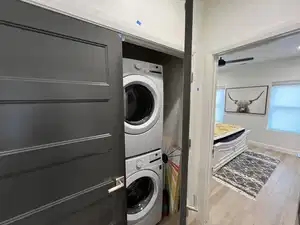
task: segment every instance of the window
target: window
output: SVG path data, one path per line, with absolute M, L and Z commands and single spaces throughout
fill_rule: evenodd
M 278 85 L 272 86 L 271 91 L 270 104 L 268 116 L 268 128 L 271 129 L 285 131 L 300 133 L 300 84 L 284 84 L 282 85 Z
M 224 112 L 224 107 L 225 93 L 225 89 L 221 88 L 223 89 L 217 89 L 216 96 L 216 104 L 215 121 L 218 122 L 223 122 Z

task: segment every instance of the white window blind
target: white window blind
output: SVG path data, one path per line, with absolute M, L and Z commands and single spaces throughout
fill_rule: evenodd
M 271 91 L 270 100 L 270 104 L 268 116 L 268 128 L 271 129 L 285 131 L 300 133 L 300 84 L 284 84 L 272 86 Z
M 215 121 L 218 122 L 223 122 L 224 114 L 224 110 L 225 94 L 225 89 L 223 88 L 221 89 L 217 89 L 216 96 L 216 104 Z

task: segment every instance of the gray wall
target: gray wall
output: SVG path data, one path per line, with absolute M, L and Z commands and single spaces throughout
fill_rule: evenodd
M 165 149 L 173 145 L 177 145 L 177 146 L 181 147 L 182 133 L 182 101 L 183 79 L 183 60 L 175 57 L 173 57 L 163 62 L 164 70 L 164 118 L 163 145 Z

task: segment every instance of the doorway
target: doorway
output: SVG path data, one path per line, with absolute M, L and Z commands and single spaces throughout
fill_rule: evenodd
M 300 166 L 297 157 L 300 147 L 298 139 L 297 119 L 292 119 L 293 115 L 298 113 L 296 101 L 290 101 L 298 90 L 299 78 L 295 73 L 299 58 L 299 30 L 287 32 L 278 31 L 278 36 L 265 38 L 256 43 L 248 43 L 238 48 L 215 54 L 214 63 L 215 73 L 215 97 L 211 100 L 215 102 L 215 121 L 220 122 L 215 125 L 214 145 L 212 155 L 213 159 L 211 165 L 214 170 L 209 194 L 210 220 L 212 224 L 226 223 L 231 224 L 274 224 L 278 223 L 297 224 L 299 196 L 298 190 L 294 192 L 292 187 L 296 188 L 299 182 L 297 174 Z M 234 133 L 239 134 L 234 137 L 224 140 L 226 133 L 220 133 L 226 129 L 232 131 L 228 137 Z M 214 160 L 221 163 L 221 167 L 214 167 Z M 293 113 L 289 111 L 289 104 L 293 105 Z M 220 135 L 224 141 L 218 142 Z M 293 201 L 288 200 L 292 194 Z M 244 130 L 242 135 L 240 130 Z M 248 164 L 251 160 L 252 164 Z

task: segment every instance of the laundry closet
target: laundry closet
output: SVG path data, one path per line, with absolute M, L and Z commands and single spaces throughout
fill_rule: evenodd
M 160 221 L 162 216 L 173 215 L 177 213 L 179 208 L 179 172 L 181 148 L 182 118 L 183 63 L 183 60 L 180 54 L 176 56 L 141 46 L 130 41 L 128 43 L 125 38 L 122 45 L 123 53 L 123 81 L 125 96 L 124 100 L 125 104 L 125 136 L 127 189 L 128 223 L 134 224 L 142 220 L 141 224 L 155 224 Z M 135 206 L 139 206 L 141 211 L 138 213 Z M 167 158 L 163 162 L 157 158 Z M 157 186 L 159 192 L 155 192 Z M 132 210 L 137 212 L 131 214 Z

